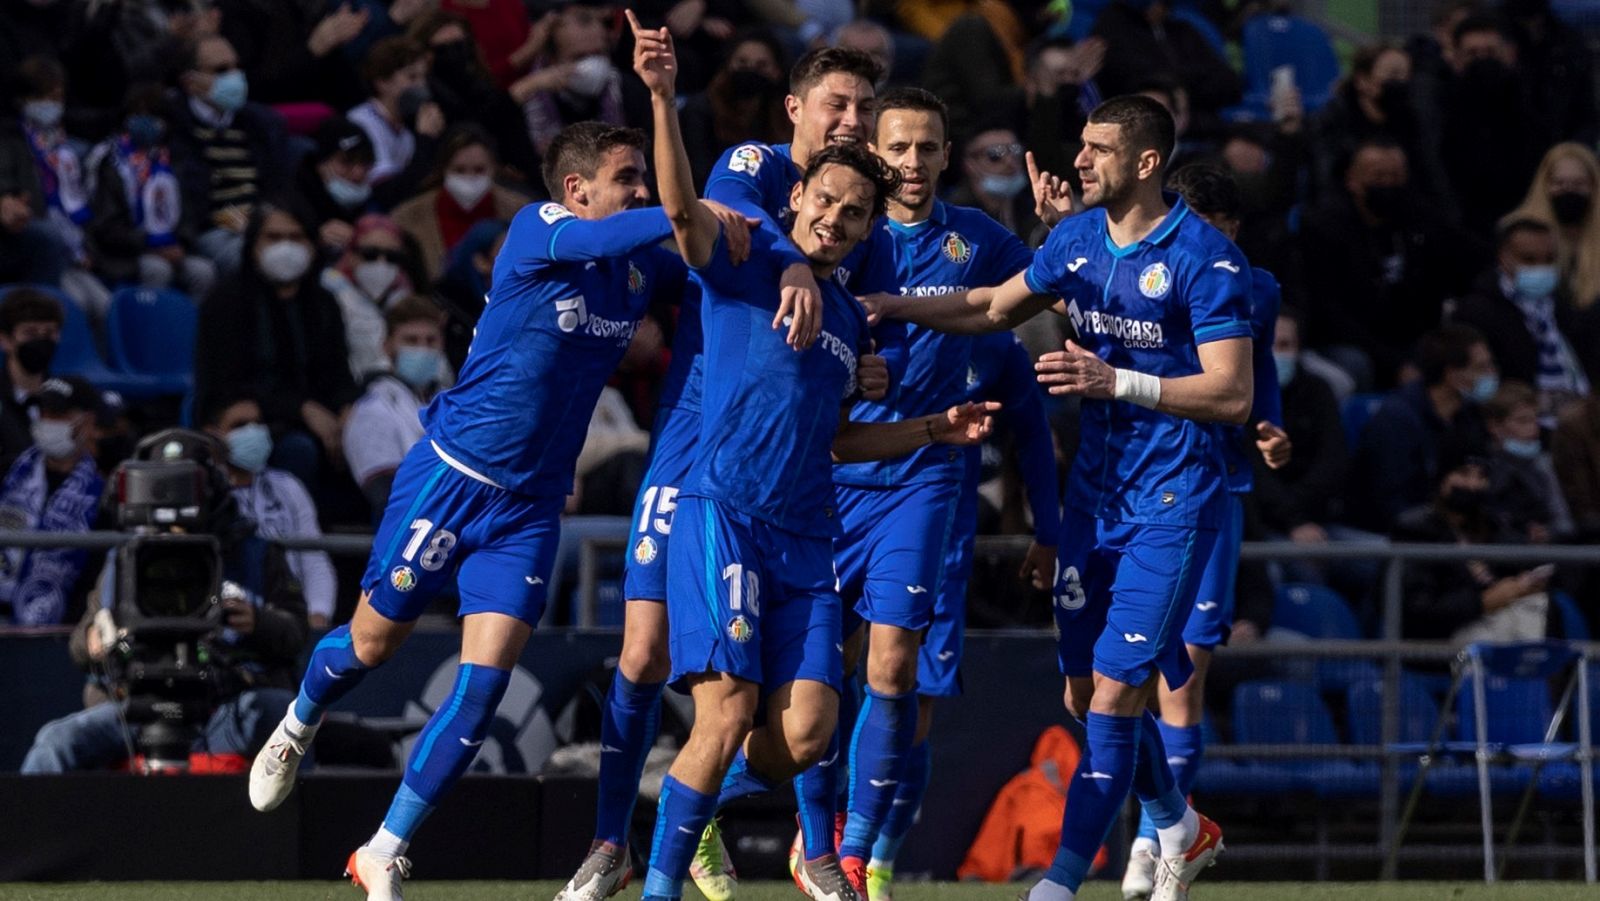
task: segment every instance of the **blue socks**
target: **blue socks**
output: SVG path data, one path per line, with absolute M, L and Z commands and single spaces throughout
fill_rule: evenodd
M 642 771 L 657 734 L 660 716 L 658 703 L 665 683 L 636 684 L 625 677 L 619 670 L 613 678 L 602 714 L 601 733 L 602 754 L 600 765 L 595 839 L 619 845 L 626 844 Z
M 763 776 L 751 768 L 744 749 L 740 747 L 728 769 L 716 799 L 716 809 L 720 809 L 727 804 L 740 798 L 773 790 L 779 784 Z
M 1165 755 L 1176 783 L 1178 793 L 1185 798 L 1191 793 L 1193 784 L 1198 774 L 1199 764 L 1203 757 L 1205 745 L 1202 726 L 1182 727 L 1172 726 L 1161 720 L 1157 720 L 1158 733 L 1165 748 Z M 1157 836 L 1157 824 L 1152 820 L 1149 808 L 1142 806 L 1138 837 L 1155 840 Z M 1149 735 L 1148 728 L 1144 735 Z
M 820 761 L 793 778 L 799 813 L 799 822 L 804 849 L 804 859 L 811 860 L 835 852 L 835 815 L 838 808 L 838 785 L 841 781 L 839 770 L 843 765 L 840 744 L 841 729 L 836 728 Z
M 931 745 L 925 740 L 910 749 L 900 781 L 888 814 L 884 819 L 872 849 L 872 860 L 890 862 L 896 859 L 910 829 L 915 822 L 929 784 L 931 772 Z
M 484 665 L 460 664 L 452 696 L 436 710 L 419 736 L 405 768 L 402 785 L 384 821 L 384 829 L 408 843 L 416 829 L 442 796 L 466 770 L 486 737 L 489 725 L 509 682 L 511 672 Z
M 915 736 L 918 714 L 918 701 L 915 691 L 894 695 L 881 694 L 869 685 L 852 740 L 850 758 L 851 773 L 850 814 L 839 851 L 841 857 L 867 857 L 897 793 L 907 754 Z
M 354 651 L 349 625 L 345 623 L 330 631 L 318 642 L 311 656 L 293 708 L 295 719 L 309 727 L 318 725 L 326 709 L 341 699 L 359 683 L 369 668 L 358 659 Z
M 1084 751 L 1070 787 L 1070 799 L 1063 816 L 1061 844 L 1044 879 L 1075 893 L 1079 889 L 1097 852 L 1126 799 L 1135 777 L 1142 724 L 1142 717 L 1118 717 L 1089 712 L 1085 722 L 1086 739 Z
M 665 776 L 661 792 L 649 866 L 643 890 L 643 898 L 679 899 L 682 895 L 682 886 L 701 836 L 717 806 L 717 796 L 696 792 L 670 775 Z

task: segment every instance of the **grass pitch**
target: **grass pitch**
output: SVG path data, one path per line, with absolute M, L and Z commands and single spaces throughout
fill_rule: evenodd
M 1559 901 L 1600 898 L 1600 890 L 1577 883 L 1515 882 L 1489 886 L 1473 883 L 1414 882 L 1388 883 L 1202 883 L 1193 890 L 1196 901 L 1475 901 Z M 345 884 L 330 882 L 155 882 L 147 883 L 0 883 L 0 901 L 220 901 L 357 901 L 360 894 Z M 421 880 L 406 884 L 406 897 L 412 901 L 549 901 L 560 888 L 559 882 L 432 882 Z M 1013 901 L 1023 886 L 950 883 L 897 883 L 896 901 Z M 801 897 L 789 882 L 741 883 L 739 898 L 743 901 L 796 901 Z M 1079 896 L 1080 901 L 1120 901 L 1121 895 L 1115 882 L 1092 881 Z M 632 886 L 617 897 L 623 901 L 639 901 L 638 888 Z M 685 899 L 699 901 L 700 895 L 690 887 Z

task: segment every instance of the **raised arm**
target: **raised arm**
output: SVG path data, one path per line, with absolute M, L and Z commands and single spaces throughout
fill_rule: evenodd
M 928 328 L 951 333 L 973 334 L 1006 330 L 1029 319 L 1046 309 L 1060 305 L 1056 297 L 1036 291 L 1028 284 L 1025 273 L 1019 273 L 998 286 L 977 288 L 935 297 L 915 297 L 875 293 L 861 299 L 873 321 L 888 318 L 905 320 Z
M 675 102 L 676 61 L 670 32 L 665 28 L 644 30 L 632 10 L 625 12 L 634 35 L 634 68 L 650 92 L 654 127 L 653 156 L 661 202 L 685 261 L 692 267 L 703 267 L 709 262 L 720 232 L 720 224 L 715 215 L 699 203 L 694 187 L 686 150 L 683 144 Z

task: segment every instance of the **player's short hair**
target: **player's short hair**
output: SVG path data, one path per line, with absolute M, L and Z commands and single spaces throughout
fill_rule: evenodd
M 61 326 L 64 322 L 64 311 L 59 300 L 50 294 L 35 288 L 17 287 L 8 291 L 0 302 L 0 332 L 10 336 L 20 324 L 31 322 L 47 322 Z
M 1544 235 L 1554 235 L 1554 228 L 1546 221 L 1526 215 L 1513 215 L 1507 217 L 1496 225 L 1496 251 L 1503 250 L 1517 234 L 1530 233 Z
M 1160 166 L 1164 168 L 1172 156 L 1176 141 L 1175 124 L 1172 114 L 1158 101 L 1146 96 L 1134 94 L 1117 96 L 1103 102 L 1092 111 L 1087 120 L 1089 124 L 1116 125 L 1120 127 L 1124 142 L 1135 151 L 1155 150 L 1160 158 Z
M 586 121 L 567 126 L 560 131 L 547 148 L 542 169 L 542 177 L 549 195 L 559 202 L 566 199 L 562 182 L 566 175 L 575 173 L 586 179 L 594 177 L 605 155 L 614 148 L 624 146 L 644 150 L 647 146 L 645 133 L 637 128 L 615 126 L 595 121 Z
M 387 311 L 384 318 L 387 333 L 391 334 L 400 327 L 413 322 L 424 321 L 443 327 L 444 314 L 435 302 L 425 296 L 412 294 L 398 301 Z
M 853 75 L 865 81 L 869 85 L 876 85 L 884 74 L 881 66 L 864 52 L 848 48 L 826 47 L 809 51 L 797 61 L 790 74 L 790 94 L 802 98 L 816 84 L 830 74 L 839 73 Z
M 1481 406 L 1486 422 L 1502 422 L 1509 418 L 1516 409 L 1528 407 L 1538 408 L 1539 404 L 1537 393 L 1527 384 L 1516 380 L 1502 382 L 1493 397 Z
M 362 75 L 370 87 L 419 60 L 426 58 L 428 51 L 421 43 L 403 35 L 395 35 L 378 40 L 371 48 L 363 61 Z
M 1243 207 L 1242 197 L 1236 181 L 1230 172 L 1217 165 L 1206 163 L 1188 164 L 1172 174 L 1168 181 L 1168 188 L 1181 196 L 1190 209 L 1203 216 L 1220 216 L 1232 219 L 1240 219 Z
M 840 165 L 850 168 L 869 180 L 874 185 L 875 191 L 871 215 L 875 219 L 885 213 L 889 197 L 898 191 L 901 179 L 899 173 L 877 156 L 861 146 L 830 144 L 812 155 L 808 161 L 802 180 L 802 185 L 808 185 L 816 174 L 828 165 Z
M 1484 337 L 1477 329 L 1463 324 L 1450 323 L 1424 334 L 1417 344 L 1416 360 L 1426 386 L 1433 386 L 1442 383 L 1447 369 L 1463 369 L 1470 363 L 1471 350 L 1474 346 L 1487 343 Z
M 877 123 L 882 124 L 884 114 L 892 110 L 907 110 L 937 114 L 945 140 L 949 141 L 949 119 L 948 108 L 944 101 L 932 92 L 919 87 L 899 87 L 890 90 L 878 98 L 877 107 Z

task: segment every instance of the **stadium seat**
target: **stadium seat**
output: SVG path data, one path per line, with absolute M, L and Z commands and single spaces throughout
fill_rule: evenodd
M 193 382 L 194 355 L 198 316 L 195 304 L 181 292 L 143 288 L 124 288 L 114 293 L 107 319 L 109 360 L 115 368 L 125 373 L 151 377 L 159 393 L 182 395 L 189 391 Z
M 1341 418 L 1345 433 L 1347 445 L 1352 450 L 1358 446 L 1365 428 L 1388 395 L 1377 392 L 1353 393 L 1344 403 L 1341 410 Z
M 1330 38 L 1320 25 L 1309 19 L 1297 16 L 1264 14 L 1252 17 L 1244 25 L 1241 38 L 1245 82 L 1243 103 L 1230 114 L 1236 117 L 1269 120 L 1272 71 L 1282 66 L 1292 67 L 1307 115 L 1313 114 L 1331 97 L 1340 76 L 1340 66 Z
M 1313 639 L 1358 640 L 1363 637 L 1358 622 L 1346 601 L 1333 589 L 1313 583 L 1285 583 L 1277 588 L 1273 616 L 1273 628 L 1288 630 Z M 1378 677 L 1377 665 L 1367 659 L 1323 659 L 1316 662 L 1314 671 L 1317 682 L 1324 688 L 1341 692 L 1353 682 Z
M 1552 609 L 1556 613 L 1561 637 L 1571 641 L 1589 641 L 1591 635 L 1589 624 L 1581 609 L 1573 598 L 1565 592 L 1553 589 L 1549 594 Z
M 72 375 L 82 377 L 99 389 L 117 391 L 129 396 L 145 396 L 150 383 L 148 378 L 118 372 L 104 362 L 97 344 L 87 316 L 75 301 L 56 288 L 44 285 L 13 286 L 6 291 L 21 287 L 30 287 L 50 295 L 59 302 L 63 310 L 63 322 L 58 346 L 50 365 L 49 372 L 56 375 Z
M 1239 684 L 1234 690 L 1233 719 L 1235 740 L 1241 744 L 1259 744 L 1287 746 L 1336 746 L 1341 744 L 1333 719 L 1316 686 L 1305 682 L 1259 680 Z M 1367 797 L 1377 795 L 1379 768 L 1370 762 L 1324 757 L 1285 761 L 1281 766 L 1299 776 L 1299 788 L 1327 797 Z

